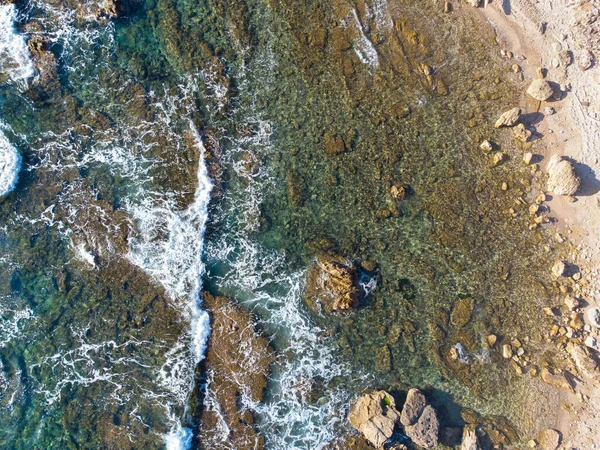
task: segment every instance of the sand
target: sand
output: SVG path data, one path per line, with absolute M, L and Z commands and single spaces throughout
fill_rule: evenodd
M 598 274 L 600 266 L 600 180 L 600 99 L 600 60 L 588 70 L 582 70 L 577 63 L 584 50 L 590 50 L 600 59 L 600 36 L 595 37 L 600 29 L 600 23 L 588 23 L 585 18 L 600 13 L 600 0 L 577 1 L 555 0 L 494 0 L 474 10 L 465 1 L 454 0 L 455 10 L 477 15 L 495 29 L 500 50 L 513 52 L 514 58 L 507 58 L 507 72 L 515 63 L 522 69 L 523 77 L 518 73 L 510 74 L 523 86 L 520 104 L 506 107 L 520 106 L 526 115 L 525 123 L 534 134 L 532 151 L 543 171 L 551 156 L 557 154 L 572 159 L 578 175 L 582 178 L 582 184 L 574 199 L 551 195 L 546 205 L 550 216 L 554 218 L 558 242 L 565 238 L 574 245 L 570 255 L 561 255 L 567 262 L 578 266 L 582 279 L 572 283 L 573 291 L 586 302 L 583 310 L 600 305 L 600 280 Z M 580 374 L 572 362 L 571 371 L 574 375 L 575 392 L 560 391 L 562 408 L 556 411 L 554 427 L 562 433 L 562 448 L 600 448 L 600 386 Z M 527 87 L 536 76 L 537 68 L 547 68 L 547 79 L 560 87 L 559 99 L 539 104 L 524 94 Z M 561 63 L 559 51 L 572 51 L 573 63 L 566 67 Z M 586 325 L 585 335 L 598 335 L 598 330 Z M 557 111 L 552 115 L 544 115 L 544 109 L 551 106 Z M 544 33 L 539 29 L 542 22 L 546 23 Z M 538 108 L 542 114 L 527 114 L 537 112 Z

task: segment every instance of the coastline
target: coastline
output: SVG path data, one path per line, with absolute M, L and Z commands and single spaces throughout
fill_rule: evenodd
M 596 194 L 600 185 L 595 174 L 600 172 L 600 161 L 597 150 L 600 140 L 600 115 L 596 109 L 600 95 L 598 60 L 588 70 L 582 70 L 577 62 L 584 50 L 590 50 L 598 56 L 597 46 L 582 40 L 593 35 L 585 30 L 578 30 L 577 20 L 593 7 L 588 3 L 558 7 L 546 2 L 531 3 L 523 0 L 512 0 L 508 2 L 493 2 L 476 9 L 476 14 L 494 29 L 499 48 L 513 53 L 515 58 L 507 60 L 507 71 L 515 63 L 520 66 L 523 78 L 521 82 L 523 94 L 519 105 L 526 113 L 535 112 L 538 105 L 525 95 L 525 91 L 530 82 L 537 78 L 536 69 L 547 68 L 547 79 L 560 85 L 562 99 L 540 105 L 542 111 L 545 106 L 553 106 L 557 112 L 527 126 L 534 134 L 531 150 L 544 172 L 551 156 L 560 155 L 571 159 L 582 182 L 574 199 L 552 195 L 545 204 L 557 231 L 556 238 L 559 243 L 566 237 L 572 249 L 568 255 L 556 255 L 577 266 L 581 275 L 581 280 L 569 280 L 574 295 L 585 301 L 581 308 L 587 323 L 587 309 L 598 305 L 600 285 L 596 278 L 600 264 L 600 243 L 597 238 L 600 227 L 600 199 Z M 600 386 L 584 374 L 572 378 L 574 388 L 572 392 L 565 389 L 559 391 L 561 408 L 556 411 L 555 428 L 562 433 L 562 445 L 567 448 L 588 448 L 600 440 L 600 427 L 597 421 L 600 413 Z M 562 64 L 555 68 L 560 50 L 572 51 L 573 62 L 566 67 Z M 571 373 L 580 373 L 571 359 L 568 367 Z M 588 335 L 591 329 L 588 323 L 583 336 Z M 539 25 L 546 23 L 544 33 L 540 32 Z

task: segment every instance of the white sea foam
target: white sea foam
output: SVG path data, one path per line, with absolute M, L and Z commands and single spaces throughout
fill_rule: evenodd
M 21 163 L 22 159 L 20 154 L 0 129 L 0 196 L 3 196 L 12 191 L 15 187 L 18 181 L 19 174 L 21 167 Z
M 352 9 L 352 13 L 356 27 L 360 34 L 359 38 L 353 42 L 353 47 L 360 61 L 364 64 L 368 64 L 373 70 L 379 66 L 379 56 L 373 44 L 366 35 L 357 13 L 355 9 Z
M 34 70 L 29 51 L 24 37 L 15 30 L 15 22 L 17 18 L 17 12 L 14 4 L 8 4 L 6 5 L 0 5 L 0 73 L 7 73 L 10 79 L 16 82 L 21 82 L 34 75 Z

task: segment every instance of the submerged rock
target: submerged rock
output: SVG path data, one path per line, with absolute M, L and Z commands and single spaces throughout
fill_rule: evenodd
M 559 370 L 555 371 L 551 371 L 545 367 L 541 373 L 541 377 L 543 381 L 550 385 L 560 389 L 564 389 L 571 390 L 572 386 L 566 377 L 564 372 Z
M 513 132 L 515 139 L 524 143 L 526 143 L 531 137 L 532 133 L 526 128 L 524 124 L 523 125 L 522 123 L 517 125 L 517 126 L 513 128 Z
M 550 160 L 547 168 L 548 174 L 548 190 L 557 195 L 571 196 L 576 193 L 581 183 L 581 179 L 576 174 L 573 166 L 569 161 L 558 155 L 553 155 Z
M 450 320 L 453 324 L 459 328 L 463 327 L 470 321 L 474 308 L 474 300 L 471 298 L 464 299 L 460 299 L 455 303 L 451 313 Z
M 518 121 L 520 117 L 521 113 L 521 109 L 517 107 L 505 112 L 504 112 L 496 122 L 495 124 L 495 128 L 506 127 L 511 127 L 515 125 Z
M 14 189 L 18 181 L 22 158 L 19 153 L 4 134 L 0 130 L 0 197 L 6 195 Z
M 530 85 L 527 90 L 527 94 L 539 101 L 546 101 L 554 95 L 554 90 L 548 81 L 541 79 L 535 79 Z
M 308 271 L 306 293 L 305 299 L 309 307 L 315 311 L 319 309 L 319 304 L 327 312 L 352 309 L 357 307 L 359 300 L 359 291 L 357 283 L 359 274 L 357 269 L 353 263 L 348 259 L 337 256 L 324 255 L 320 257 L 317 261 Z
M 264 445 L 264 438 L 258 434 L 254 426 L 254 417 L 241 403 L 240 397 L 248 395 L 249 401 L 258 402 L 262 400 L 270 365 L 274 359 L 274 353 L 267 340 L 256 333 L 251 315 L 237 306 L 227 297 L 216 297 L 206 292 L 203 296 L 203 305 L 210 312 L 212 332 L 208 344 L 205 362 L 205 370 L 210 380 L 207 396 L 212 401 L 206 402 L 201 416 L 200 439 L 202 448 L 222 448 L 225 442 L 238 448 L 262 449 Z
M 364 394 L 360 397 L 352 407 L 348 416 L 348 420 L 353 427 L 364 434 L 365 438 L 378 449 L 388 439 L 392 436 L 394 429 L 400 418 L 400 414 L 396 408 L 394 398 L 386 392 L 382 390 Z

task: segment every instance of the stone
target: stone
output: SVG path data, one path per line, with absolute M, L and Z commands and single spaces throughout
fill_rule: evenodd
M 572 390 L 572 386 L 566 377 L 564 372 L 559 370 L 553 371 L 547 368 L 543 368 L 541 372 L 541 376 L 542 380 L 548 384 L 557 388 L 562 389 Z
M 557 56 L 562 67 L 567 67 L 571 65 L 573 61 L 573 55 L 571 51 L 569 50 L 563 50 L 559 52 Z
M 427 401 L 424 395 L 417 389 L 414 388 L 409 390 L 402 412 L 400 420 L 404 426 L 408 426 L 416 424 L 423 411 L 427 405 Z
M 410 191 L 410 186 L 403 184 L 399 184 L 397 185 L 393 185 L 390 189 L 390 194 L 394 199 L 403 200 L 407 197 Z
M 480 145 L 480 149 L 487 153 L 489 153 L 491 150 L 492 152 L 493 147 L 492 143 L 488 140 L 484 140 Z
M 502 347 L 502 354 L 503 358 L 508 359 L 510 359 L 513 355 L 512 349 L 510 345 L 508 344 L 503 344 Z
M 450 318 L 451 323 L 460 328 L 464 327 L 470 320 L 474 309 L 474 300 L 471 298 L 464 299 L 460 299 L 456 301 L 452 310 Z
M 600 367 L 597 359 L 590 349 L 582 345 L 572 345 L 568 350 L 576 365 L 579 370 L 595 382 L 600 384 Z
M 527 94 L 539 101 L 546 101 L 554 95 L 554 90 L 548 81 L 541 79 L 535 79 L 530 85 L 527 90 Z
M 564 302 L 568 309 L 572 311 L 580 307 L 580 301 L 576 298 L 572 296 L 566 296 Z
M 539 445 L 542 450 L 556 450 L 560 444 L 561 440 L 561 436 L 559 432 L 555 430 L 551 429 L 546 429 L 538 432 L 538 439 Z
M 556 262 L 555 263 L 552 268 L 552 274 L 556 277 L 562 277 L 566 276 L 567 270 L 566 263 L 560 260 Z
M 463 436 L 461 444 L 461 450 L 479 450 L 480 448 L 479 441 L 477 436 L 476 431 L 474 426 L 465 426 L 463 432 Z
M 504 153 L 500 152 L 498 152 L 494 154 L 492 159 L 494 167 L 500 165 L 500 164 L 508 159 L 508 155 Z
M 340 135 L 335 135 L 329 132 L 326 132 L 323 141 L 325 152 L 330 155 L 335 155 L 343 153 L 347 150 L 343 139 Z
M 578 58 L 578 66 L 580 70 L 585 71 L 589 69 L 593 66 L 594 62 L 594 56 L 592 52 L 586 49 L 582 50 Z
M 570 162 L 558 155 L 551 156 L 551 158 L 547 168 L 548 172 L 548 178 L 547 185 L 549 191 L 557 195 L 570 196 L 574 195 L 578 190 L 581 183 L 581 179 L 576 174 L 573 166 Z
M 378 448 L 382 446 L 384 442 L 392 436 L 395 427 L 399 421 L 401 415 L 396 408 L 394 397 L 382 390 L 363 394 L 352 406 L 348 416 L 348 420 L 353 427 L 362 433 L 371 444 Z
M 305 300 L 310 309 L 317 311 L 320 305 L 324 311 L 330 313 L 335 311 L 350 310 L 356 308 L 359 302 L 359 290 L 357 282 L 359 274 L 357 269 L 353 263 L 348 259 L 339 256 L 329 255 L 322 255 L 317 261 L 308 271 Z
M 594 307 L 592 308 L 591 308 L 587 311 L 588 323 L 593 326 L 597 328 L 600 328 L 600 308 Z
M 523 157 L 523 162 L 528 165 L 532 163 L 531 162 L 533 158 L 533 154 L 530 152 L 526 152 Z
M 526 128 L 524 124 L 521 123 L 519 124 L 513 128 L 513 133 L 515 138 L 519 141 L 524 143 L 528 141 L 531 137 L 532 133 Z
M 546 74 L 545 69 L 540 67 L 539 66 L 536 70 L 536 76 L 540 79 L 544 79 Z
M 540 206 L 539 205 L 534 203 L 535 204 L 530 205 L 529 210 L 529 214 L 533 216 L 537 214 L 539 212 L 540 208 Z
M 475 7 L 479 7 L 481 3 L 481 0 L 467 0 L 467 1 L 471 6 Z
M 496 344 L 497 340 L 497 336 L 494 334 L 489 334 L 486 339 L 489 346 L 492 347 Z
M 590 335 L 591 336 L 587 336 L 584 342 L 584 343 L 588 348 L 592 349 L 597 352 L 600 351 L 600 342 L 595 337 Z
M 517 107 L 505 112 L 504 112 L 496 122 L 495 124 L 495 128 L 506 127 L 511 127 L 515 125 L 518 121 L 520 117 L 521 113 L 521 109 Z
M 405 434 L 418 446 L 428 449 L 438 445 L 439 421 L 435 410 L 431 405 L 427 405 L 424 409 L 416 424 L 411 426 L 405 426 Z

